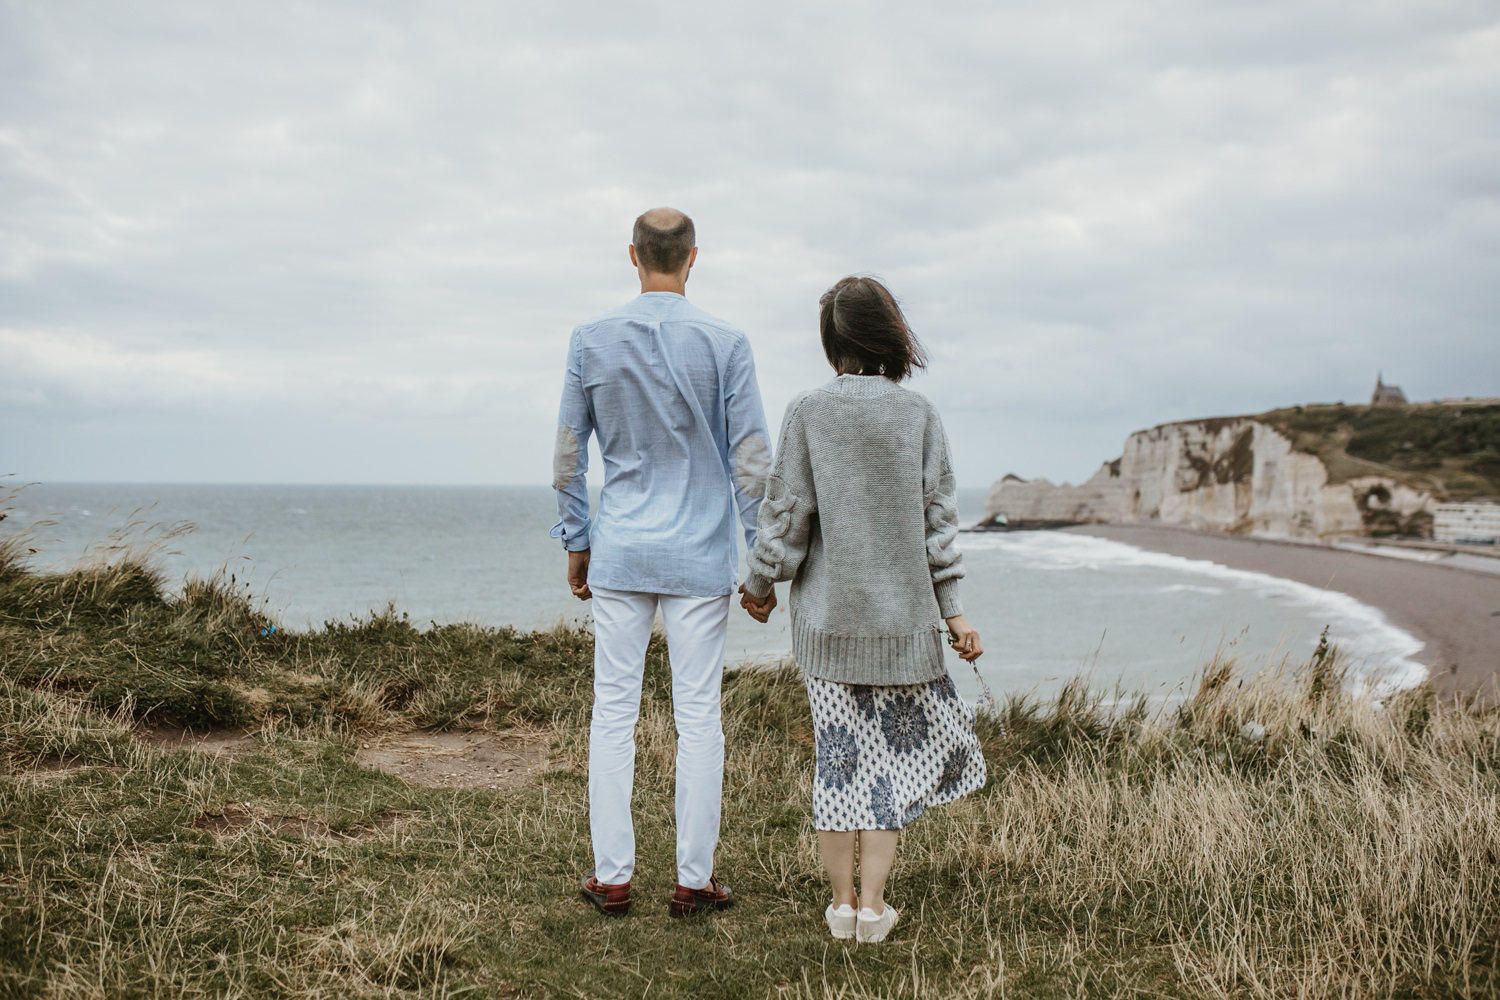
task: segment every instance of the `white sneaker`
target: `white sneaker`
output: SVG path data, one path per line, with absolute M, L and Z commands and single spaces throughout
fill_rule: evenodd
M 825 912 L 825 919 L 834 938 L 841 939 L 848 939 L 855 937 L 857 917 L 855 909 L 848 904 L 843 904 L 836 908 L 830 903 Z
M 882 913 L 878 915 L 868 908 L 861 908 L 857 915 L 855 936 L 858 941 L 871 943 L 882 941 L 895 926 L 899 918 L 899 914 L 895 908 L 886 903 Z

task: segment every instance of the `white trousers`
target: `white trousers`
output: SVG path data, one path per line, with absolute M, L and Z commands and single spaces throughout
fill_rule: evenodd
M 595 638 L 594 697 L 590 735 L 589 774 L 590 827 L 598 882 L 615 885 L 631 879 L 635 862 L 635 841 L 631 809 L 635 756 L 635 728 L 638 719 L 646 650 L 658 606 L 665 624 L 672 677 L 672 703 L 677 736 L 676 785 L 677 882 L 690 888 L 704 888 L 714 873 L 714 853 L 719 835 L 725 746 L 721 720 L 721 682 L 730 597 L 685 597 L 592 588 Z

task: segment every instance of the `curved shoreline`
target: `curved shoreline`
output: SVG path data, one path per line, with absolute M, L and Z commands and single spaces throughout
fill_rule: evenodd
M 1100 524 L 1069 527 L 1061 530 L 1113 540 L 1148 550 L 1194 559 L 1205 559 L 1235 569 L 1250 570 L 1341 593 L 1381 610 L 1391 623 L 1417 637 L 1425 646 L 1413 658 L 1429 667 L 1428 682 L 1444 697 L 1467 692 L 1500 695 L 1500 575 L 1443 565 L 1390 558 L 1346 549 L 1148 524 Z

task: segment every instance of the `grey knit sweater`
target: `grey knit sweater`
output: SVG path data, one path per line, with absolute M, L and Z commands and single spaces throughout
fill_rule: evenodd
M 948 445 L 937 410 L 925 397 L 879 376 L 843 375 L 795 398 L 787 410 L 759 518 L 758 538 L 749 558 L 748 592 L 762 598 L 776 581 L 791 579 L 792 652 L 800 667 L 812 677 L 844 683 L 886 685 L 926 682 L 944 675 L 942 619 L 962 613 L 956 585 L 964 573 L 956 543 L 958 523 L 955 483 Z

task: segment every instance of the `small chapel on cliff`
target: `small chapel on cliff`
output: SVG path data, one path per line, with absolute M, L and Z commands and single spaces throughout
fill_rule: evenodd
M 1397 406 L 1404 405 L 1408 402 L 1400 386 L 1388 385 L 1383 382 L 1383 373 L 1377 375 L 1377 382 L 1370 402 L 1370 406 Z

